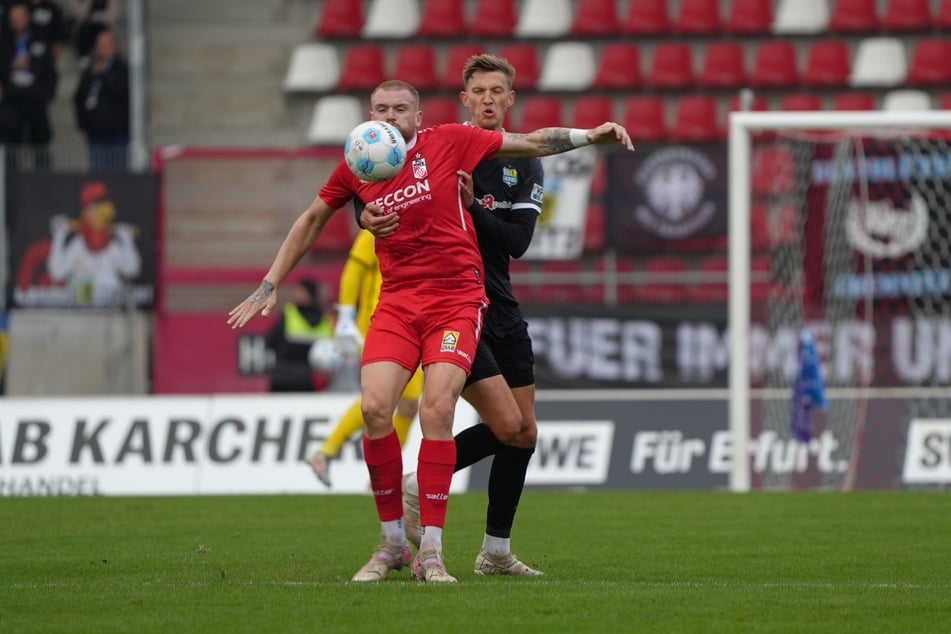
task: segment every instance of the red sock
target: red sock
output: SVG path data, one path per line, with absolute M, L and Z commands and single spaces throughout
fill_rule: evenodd
M 421 525 L 444 528 L 451 481 L 456 461 L 456 449 L 454 440 L 437 440 L 423 439 L 419 450 L 417 478 L 419 487 Z
M 401 482 L 403 467 L 402 462 L 401 447 L 397 435 L 395 431 L 379 439 L 370 440 L 365 434 L 363 438 L 363 450 L 370 477 L 371 487 L 381 522 L 396 520 L 403 516 L 402 504 Z

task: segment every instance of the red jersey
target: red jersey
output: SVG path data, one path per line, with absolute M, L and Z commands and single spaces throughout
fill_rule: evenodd
M 484 284 L 483 264 L 472 220 L 461 201 L 457 169 L 472 173 L 480 161 L 495 154 L 502 146 L 502 133 L 460 124 L 446 124 L 418 131 L 415 143 L 407 148 L 407 164 L 393 179 L 379 183 L 370 183 L 357 179 L 342 160 L 320 192 L 320 198 L 335 210 L 341 208 L 355 196 L 365 203 L 377 202 L 385 213 L 399 212 L 401 225 L 394 235 L 374 241 L 383 280 L 382 290 L 394 289 L 407 282 L 419 287 L 431 280 L 477 281 L 480 286 Z

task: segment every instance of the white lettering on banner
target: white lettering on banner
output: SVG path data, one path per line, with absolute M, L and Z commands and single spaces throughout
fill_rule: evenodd
M 539 421 L 536 448 L 526 475 L 526 485 L 598 485 L 606 482 L 614 433 L 614 421 L 580 420 L 576 421 Z
M 660 429 L 635 433 L 631 452 L 630 471 L 635 474 L 650 471 L 661 475 L 684 474 L 692 471 L 697 460 L 707 459 L 706 468 L 712 473 L 729 473 L 732 461 L 730 454 L 731 443 L 729 431 L 715 431 L 710 439 L 709 454 L 706 441 L 702 438 L 685 438 L 683 432 L 677 429 Z M 815 458 L 815 469 L 821 473 L 844 473 L 848 467 L 848 461 L 835 456 L 841 445 L 830 431 L 825 431 L 808 443 L 801 443 L 793 438 L 781 438 L 774 431 L 765 431 L 751 440 L 750 451 L 753 471 L 757 473 L 769 472 L 779 474 L 801 473 L 809 470 L 810 458 Z
M 951 483 L 951 419 L 913 419 L 908 428 L 902 478 L 904 484 L 944 484 Z
M 938 383 L 945 384 L 951 383 L 951 319 L 936 319 L 899 317 L 892 321 L 892 349 L 893 363 L 897 373 L 904 380 L 910 383 L 924 382 L 933 379 Z

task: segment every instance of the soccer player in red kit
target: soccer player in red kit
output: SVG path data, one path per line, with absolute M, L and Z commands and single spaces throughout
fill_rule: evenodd
M 276 305 L 276 289 L 314 244 L 330 216 L 356 196 L 374 213 L 400 212 L 400 231 L 375 243 L 383 280 L 379 302 L 365 342 L 361 372 L 361 393 L 364 417 L 364 454 L 384 539 L 368 563 L 353 576 L 354 581 L 379 581 L 410 563 L 411 555 L 404 531 L 401 488 L 402 468 L 401 450 L 391 418 L 401 393 L 418 365 L 422 365 L 425 379 L 419 414 L 423 439 L 417 460 L 422 538 L 413 569 L 417 578 L 430 582 L 456 582 L 445 568 L 442 555 L 442 532 L 456 456 L 452 428 L 455 407 L 475 355 L 486 307 L 483 266 L 472 219 L 461 200 L 458 171 L 472 172 L 480 161 L 490 156 L 546 156 L 586 145 L 618 143 L 634 149 L 625 128 L 611 121 L 589 130 L 546 128 L 527 134 L 513 134 L 454 123 L 423 130 L 418 92 L 412 85 L 391 79 L 372 91 L 370 117 L 396 126 L 407 140 L 407 165 L 391 180 L 372 184 L 357 179 L 342 160 L 309 208 L 296 219 L 259 288 L 229 313 L 228 324 L 238 329 L 259 312 L 266 317 Z

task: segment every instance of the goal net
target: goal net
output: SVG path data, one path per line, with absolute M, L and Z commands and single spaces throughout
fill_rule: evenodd
M 736 113 L 730 116 L 730 413 L 733 490 L 809 488 L 840 490 L 951 484 L 951 174 L 951 112 L 802 113 Z M 828 397 L 826 409 L 812 409 L 812 437 L 800 441 L 790 432 L 792 388 L 800 368 L 796 345 L 804 328 L 815 338 Z

